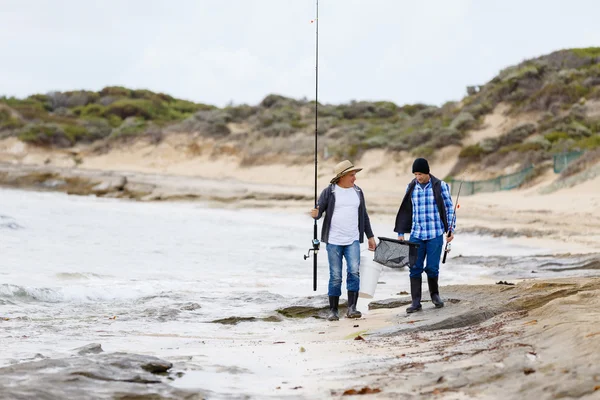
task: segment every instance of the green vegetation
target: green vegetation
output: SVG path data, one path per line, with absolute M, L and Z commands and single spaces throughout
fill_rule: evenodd
M 79 142 L 88 142 L 108 137 L 143 134 L 147 126 L 166 126 L 183 121 L 198 112 L 216 109 L 216 107 L 174 98 L 168 95 L 144 90 L 135 90 L 115 86 L 105 88 L 98 92 L 84 91 L 54 92 L 46 94 L 36 94 L 23 99 L 11 97 L 0 97 L 0 131 L 6 131 L 24 141 L 42 146 L 50 146 L 67 147 Z M 135 122 L 126 123 L 130 119 Z
M 596 57 L 600 57 L 600 47 L 588 47 L 590 48 L 585 48 L 573 49 L 572 52 L 578 56 L 580 57 L 589 58 Z
M 484 85 L 470 86 L 466 97 L 459 101 L 436 106 L 419 103 L 400 105 L 387 101 L 353 101 L 343 104 L 318 104 L 318 133 L 326 148 L 322 153 L 337 158 L 356 158 L 369 149 L 384 149 L 410 152 L 411 156 L 431 157 L 444 147 L 454 145 L 461 146 L 459 167 L 463 168 L 472 163 L 481 163 L 482 167 L 544 162 L 563 151 L 596 149 L 600 147 L 600 116 L 586 109 L 586 104 L 596 104 L 600 98 L 600 47 L 559 51 L 506 68 Z M 144 135 L 160 141 L 163 133 L 177 132 L 210 137 L 220 146 L 226 143 L 247 154 L 252 163 L 267 162 L 277 154 L 286 153 L 294 157 L 310 157 L 315 147 L 306 145 L 314 133 L 314 101 L 293 99 L 274 94 L 267 95 L 258 105 L 231 105 L 221 108 L 175 98 L 167 94 L 110 85 L 97 92 L 83 90 L 32 95 L 23 99 L 0 97 L 0 137 L 15 136 L 34 145 L 68 147 L 78 143 L 100 140 L 116 140 Z M 469 131 L 482 126 L 485 117 L 501 103 L 509 105 L 509 114 L 531 113 L 538 116 L 536 122 L 520 124 L 509 131 L 463 148 L 463 139 Z M 459 170 L 450 173 L 458 176 Z

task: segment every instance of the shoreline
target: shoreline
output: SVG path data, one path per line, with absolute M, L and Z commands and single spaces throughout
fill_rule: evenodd
M 335 323 L 321 320 L 292 324 L 261 337 L 208 339 L 173 335 L 152 337 L 147 353 L 173 362 L 171 387 L 186 393 L 177 392 L 176 398 L 194 398 L 190 393 L 200 393 L 198 398 L 273 397 L 313 398 L 318 397 L 343 398 L 351 394 L 364 394 L 377 399 L 410 399 L 433 395 L 445 399 L 477 399 L 550 397 L 592 399 L 600 393 L 600 374 L 594 368 L 600 364 L 600 307 L 600 277 L 564 278 L 531 277 L 517 280 L 515 285 L 482 284 L 446 285 L 441 281 L 440 293 L 447 306 L 435 310 L 429 302 L 424 302 L 424 311 L 407 315 L 402 307 L 369 310 L 358 320 L 342 319 Z M 145 172 L 5 163 L 0 165 L 0 176 L 5 185 L 22 189 L 60 192 L 136 201 L 186 201 L 219 208 L 267 210 L 282 214 L 291 213 L 307 214 L 313 200 L 313 188 L 283 178 L 294 169 L 271 168 L 270 176 L 261 177 L 271 183 L 247 179 L 198 177 L 190 174 L 167 174 L 158 170 Z M 547 194 L 540 194 L 541 183 L 522 189 L 460 197 L 457 221 L 457 241 L 462 232 L 550 250 L 550 256 L 599 253 L 600 249 L 600 192 L 593 182 Z M 391 227 L 407 175 L 392 175 L 393 168 L 378 171 L 366 169 L 357 182 L 366 192 L 372 223 Z M 105 352 L 128 352 L 128 339 L 117 338 L 106 342 Z M 301 168 L 294 173 L 301 175 L 307 172 Z M 362 308 L 369 300 L 359 299 Z M 266 171 L 262 168 L 248 174 Z
M 423 311 L 410 315 L 404 314 L 404 307 L 372 310 L 365 318 L 353 320 L 342 318 L 336 322 L 322 321 L 316 333 L 314 324 L 288 333 L 285 337 L 253 341 L 214 342 L 198 351 L 210 360 L 225 352 L 238 359 L 234 366 L 247 372 L 226 384 L 226 377 L 214 384 L 202 380 L 203 373 L 192 371 L 174 384 L 179 389 L 204 389 L 207 397 L 222 398 L 247 395 L 251 398 L 280 395 L 301 398 L 327 397 L 340 398 L 350 394 L 371 394 L 371 398 L 384 399 L 411 398 L 434 394 L 443 399 L 475 398 L 480 399 L 496 399 L 499 392 L 508 398 L 531 398 L 537 396 L 592 398 L 600 388 L 600 373 L 594 370 L 600 358 L 596 350 L 600 344 L 600 329 L 596 323 L 600 314 L 600 278 L 565 278 L 523 282 L 514 286 L 494 285 L 462 285 L 441 287 L 446 303 L 445 308 L 437 309 L 425 302 Z M 259 389 L 249 384 L 259 372 L 264 385 Z M 296 375 L 290 375 L 290 365 L 295 365 Z M 252 359 L 244 359 L 243 355 L 252 352 Z
M 73 380 L 72 375 L 104 376 L 102 393 L 115 395 L 154 393 L 157 399 L 295 398 L 299 399 L 328 398 L 342 399 L 353 394 L 364 394 L 374 399 L 411 399 L 434 395 L 438 399 L 497 399 L 500 393 L 502 398 L 564 398 L 595 399 L 600 389 L 600 374 L 596 368 L 600 359 L 600 277 L 587 278 L 532 279 L 512 285 L 460 285 L 440 286 L 446 306 L 437 310 L 428 300 L 420 313 L 406 314 L 403 307 L 371 309 L 360 319 L 343 318 L 335 322 L 311 319 L 259 336 L 206 338 L 194 335 L 134 333 L 125 340 L 112 340 L 75 348 L 72 356 L 59 359 L 37 359 L 0 368 L 0 399 L 48 393 L 50 384 L 52 393 L 83 395 L 97 390 L 93 379 Z M 162 366 L 162 375 L 153 376 L 133 369 L 139 361 Z M 141 340 L 146 343 L 147 350 L 136 354 L 130 353 L 128 342 Z M 118 373 L 98 367 L 106 359 L 121 369 Z M 148 380 L 156 380 L 152 385 L 134 380 L 140 372 Z M 29 386 L 23 376 L 44 384 Z M 128 383 L 121 382 L 112 375 L 129 377 Z M 241 322 L 239 328 L 252 324 L 258 322 Z
M 78 195 L 89 195 L 138 201 L 184 201 L 201 203 L 208 207 L 242 209 L 265 209 L 304 213 L 311 207 L 314 200 L 314 188 L 286 183 L 276 179 L 269 184 L 232 178 L 221 179 L 153 172 L 120 171 L 108 169 L 95 169 L 0 163 L 0 186 L 34 191 L 55 191 Z M 462 232 L 527 241 L 542 247 L 548 247 L 562 253 L 590 253 L 600 251 L 600 215 L 596 211 L 600 206 L 600 186 L 594 190 L 594 182 L 548 194 L 539 194 L 539 186 L 500 192 L 484 193 L 468 196 L 461 196 L 459 200 L 457 236 Z M 391 224 L 402 197 L 402 185 L 388 187 L 375 177 L 356 182 L 365 192 L 371 220 Z

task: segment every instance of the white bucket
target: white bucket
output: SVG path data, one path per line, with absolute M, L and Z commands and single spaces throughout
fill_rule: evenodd
M 383 266 L 370 260 L 369 262 L 361 262 L 360 269 L 360 281 L 359 298 L 373 298 L 376 289 L 380 274 L 382 270 Z

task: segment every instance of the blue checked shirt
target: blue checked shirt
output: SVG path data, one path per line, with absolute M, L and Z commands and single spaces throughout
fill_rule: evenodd
M 417 238 L 423 240 L 429 240 L 444 234 L 444 228 L 435 200 L 431 180 L 430 180 L 423 189 L 417 181 L 412 194 L 413 211 L 412 212 L 412 225 L 411 234 Z M 453 232 L 455 230 L 453 205 L 448 183 L 441 181 L 441 192 L 448 220 L 448 225 Z

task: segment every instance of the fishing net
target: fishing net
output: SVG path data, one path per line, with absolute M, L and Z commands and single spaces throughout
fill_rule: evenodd
M 406 241 L 402 241 L 383 237 L 379 237 L 380 241 L 376 248 L 374 256 L 374 261 L 385 266 L 392 268 L 401 268 L 412 265 L 416 262 L 417 256 L 417 251 L 419 244 Z

